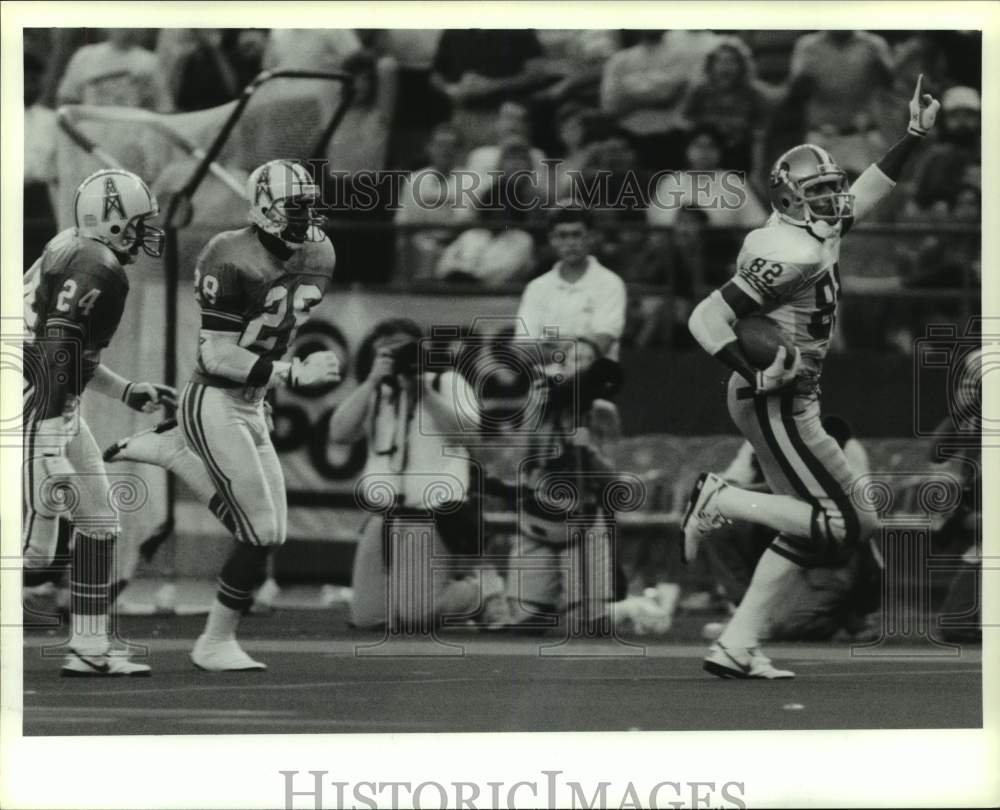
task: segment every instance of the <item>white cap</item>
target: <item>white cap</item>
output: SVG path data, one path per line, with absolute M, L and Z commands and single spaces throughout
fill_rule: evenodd
M 957 86 L 949 88 L 943 95 L 942 100 L 942 106 L 944 110 L 963 109 L 968 109 L 976 111 L 980 111 L 981 107 L 980 95 L 978 91 L 972 88 L 964 86 Z

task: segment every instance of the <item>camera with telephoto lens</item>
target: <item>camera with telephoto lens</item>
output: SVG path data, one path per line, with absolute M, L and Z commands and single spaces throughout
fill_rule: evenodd
M 396 376 L 403 376 L 412 377 L 416 376 L 419 370 L 419 357 L 420 343 L 417 340 L 409 341 L 397 347 L 392 351 L 393 363 L 392 375 Z
M 570 375 L 557 374 L 547 375 L 548 405 L 554 410 L 563 411 L 576 405 L 583 412 L 587 411 L 596 399 L 611 399 L 622 389 L 624 377 L 620 364 L 616 361 L 606 357 L 598 357 L 588 366 Z

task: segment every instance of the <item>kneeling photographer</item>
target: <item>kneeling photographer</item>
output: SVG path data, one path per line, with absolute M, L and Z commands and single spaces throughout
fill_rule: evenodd
M 607 506 L 609 488 L 619 479 L 605 452 L 605 444 L 620 432 L 617 412 L 610 400 L 622 386 L 623 378 L 618 362 L 602 356 L 593 342 L 578 338 L 572 351 L 554 351 L 565 356 L 561 362 L 543 363 L 536 376 L 534 395 L 542 408 L 542 416 L 531 438 L 532 446 L 520 468 L 520 478 L 514 487 L 491 481 L 487 489 L 497 495 L 517 491 L 517 541 L 512 549 L 507 581 L 505 616 L 494 616 L 494 624 L 505 624 L 508 629 L 528 632 L 551 627 L 555 616 L 564 615 L 577 632 L 595 632 L 607 617 L 611 603 L 624 596 L 625 584 L 615 563 L 614 542 L 610 523 L 613 517 Z M 553 355 L 553 350 L 542 345 L 542 357 Z
M 404 624 L 429 629 L 437 618 L 446 615 L 472 614 L 480 604 L 480 582 L 446 570 L 432 570 L 432 558 L 442 559 L 457 550 L 476 546 L 479 521 L 469 500 L 470 464 L 467 450 L 460 445 L 462 435 L 473 435 L 479 423 L 473 396 L 464 379 L 456 371 L 421 372 L 419 358 L 423 330 L 412 320 L 401 318 L 382 322 L 367 336 L 358 353 L 358 388 L 338 407 L 330 422 L 330 441 L 347 444 L 365 436 L 368 444 L 367 464 L 359 485 L 359 506 L 372 513 L 362 528 L 353 566 L 352 585 L 354 594 L 351 614 L 353 625 L 362 628 Z M 392 529 L 402 525 L 405 542 Z

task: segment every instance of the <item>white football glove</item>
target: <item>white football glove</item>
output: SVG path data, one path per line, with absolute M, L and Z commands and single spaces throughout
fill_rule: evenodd
M 796 346 L 795 351 L 795 358 L 790 368 L 785 368 L 786 352 L 785 346 L 780 346 L 777 350 L 774 360 L 768 368 L 756 371 L 756 393 L 765 393 L 774 391 L 784 387 L 796 379 L 801 366 L 801 353 Z
M 122 399 L 131 409 L 145 413 L 152 413 L 164 407 L 175 409 L 177 405 L 177 390 L 170 386 L 145 382 L 129 383 L 123 394 Z
M 294 389 L 323 386 L 340 381 L 339 359 L 334 351 L 324 350 L 312 353 L 303 360 L 296 358 L 292 362 L 289 374 L 289 386 Z
M 940 102 L 929 94 L 922 93 L 923 74 L 920 73 L 913 96 L 909 103 L 910 120 L 907 132 L 918 137 L 925 137 L 934 125 L 940 106 Z

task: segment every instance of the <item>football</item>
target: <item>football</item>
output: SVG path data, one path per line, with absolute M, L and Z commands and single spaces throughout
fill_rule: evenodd
M 773 361 L 778 348 L 783 345 L 786 349 L 786 368 L 793 362 L 795 346 L 783 332 L 775 321 L 763 315 L 751 315 L 737 321 L 734 328 L 739 344 L 747 358 L 754 367 L 760 369 L 768 367 Z

